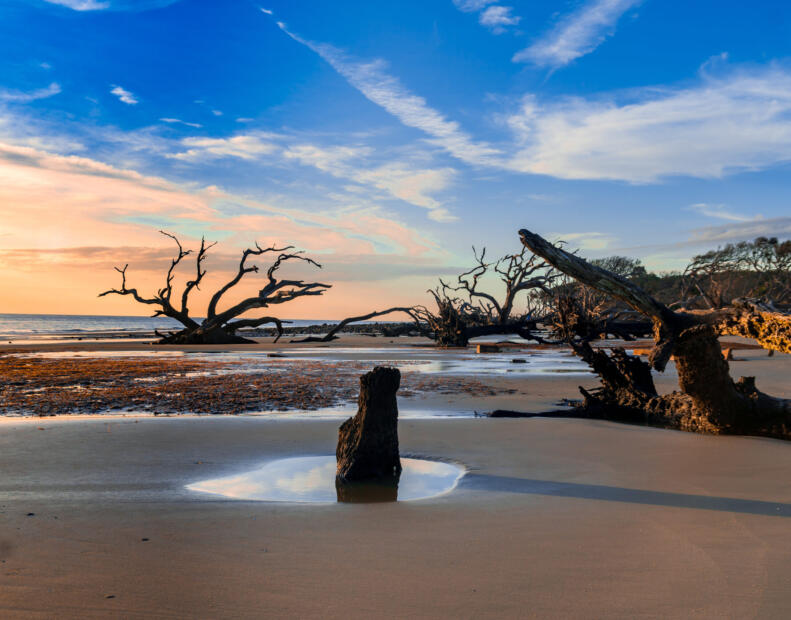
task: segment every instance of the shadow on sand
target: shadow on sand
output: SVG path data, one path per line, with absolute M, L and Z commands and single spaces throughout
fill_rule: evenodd
M 601 485 L 550 481 L 470 473 L 461 481 L 462 489 L 553 496 L 671 507 L 718 511 L 777 517 L 791 517 L 791 504 L 745 499 L 643 490 Z

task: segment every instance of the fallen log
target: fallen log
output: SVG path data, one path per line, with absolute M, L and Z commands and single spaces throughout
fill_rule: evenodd
M 655 343 L 648 364 L 618 348 L 609 355 L 603 350 L 594 350 L 587 341 L 570 341 L 574 350 L 600 376 L 601 388 L 589 392 L 580 388 L 584 400 L 578 411 L 582 416 L 645 423 L 697 432 L 759 435 L 791 439 L 791 400 L 772 397 L 759 391 L 752 376 L 733 381 L 718 339 L 720 334 L 738 335 L 753 339 L 765 349 L 791 353 L 791 316 L 753 300 L 736 301 L 733 307 L 714 311 L 673 311 L 628 280 L 594 265 L 551 244 L 538 235 L 524 229 L 519 231 L 522 244 L 554 267 L 586 285 L 617 298 L 652 320 Z M 657 394 L 650 370 L 663 371 L 672 355 L 675 360 L 680 390 L 664 397 Z

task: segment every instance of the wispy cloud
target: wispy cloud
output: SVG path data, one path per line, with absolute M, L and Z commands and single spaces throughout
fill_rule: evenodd
M 460 10 L 464 12 L 473 12 L 478 11 L 491 4 L 495 3 L 498 0 L 453 0 L 454 5 Z
M 508 27 L 517 25 L 520 21 L 521 17 L 512 14 L 512 7 L 508 6 L 490 6 L 480 13 L 479 20 L 480 24 L 490 29 L 495 34 L 500 34 L 506 31 Z
M 165 7 L 181 0 L 43 0 L 46 2 L 82 12 L 103 10 L 116 11 L 138 12 Z
M 110 1 L 86 0 L 45 0 L 46 2 L 66 7 L 78 11 L 89 11 L 106 9 L 110 7 Z
M 188 149 L 167 155 L 170 158 L 194 162 L 204 162 L 208 160 L 231 157 L 246 160 L 254 160 L 263 155 L 272 153 L 279 148 L 269 140 L 270 134 L 251 134 L 234 136 L 227 138 L 191 137 L 182 140 L 181 144 Z
M 167 153 L 164 157 L 192 164 L 200 165 L 217 159 L 230 158 L 281 165 L 292 162 L 312 167 L 335 178 L 352 181 L 360 191 L 363 186 L 380 190 L 389 198 L 394 198 L 427 209 L 429 218 L 436 221 L 448 222 L 456 219 L 434 195 L 448 188 L 457 171 L 449 167 L 435 168 L 427 166 L 425 161 L 413 163 L 402 158 L 388 160 L 384 163 L 372 164 L 371 158 L 375 150 L 365 145 L 341 145 L 325 146 L 303 142 L 293 136 L 263 132 L 237 134 L 226 138 L 198 137 L 183 138 L 179 143 L 183 150 Z
M 324 147 L 308 144 L 297 144 L 286 148 L 283 155 L 286 159 L 296 160 L 305 165 L 310 165 L 324 172 L 335 173 L 347 166 L 349 161 L 370 155 L 372 150 L 366 147 L 356 146 L 338 146 Z
M 120 101 L 126 104 L 131 105 L 135 105 L 139 102 L 137 98 L 129 91 L 120 86 L 116 85 L 109 91 L 114 95 L 118 97 Z
M 556 68 L 564 66 L 576 59 L 591 52 L 603 42 L 614 30 L 616 22 L 626 11 L 639 4 L 642 0 L 591 0 L 577 11 L 562 19 L 554 29 L 529 47 L 515 54 L 513 58 L 514 62 L 529 62 L 538 66 Z
M 171 124 L 180 124 L 191 127 L 196 128 L 201 128 L 202 126 L 201 124 L 197 123 L 184 121 L 180 119 L 174 118 L 160 118 L 159 120 L 166 123 Z
M 458 219 L 436 199 L 430 196 L 447 188 L 455 175 L 455 171 L 449 168 L 435 169 L 416 169 L 400 164 L 391 164 L 364 171 L 358 171 L 357 177 L 361 181 L 387 191 L 394 196 L 404 201 L 429 210 L 428 218 L 438 222 L 452 222 Z
M 273 11 L 269 9 L 263 7 L 259 7 L 262 12 L 268 15 L 273 15 Z
M 572 248 L 595 251 L 603 251 L 611 248 L 615 241 L 614 236 L 608 233 L 594 232 L 580 232 L 578 233 L 569 232 L 565 233 L 557 233 L 550 236 L 566 243 Z
M 521 21 L 521 17 L 512 14 L 513 7 L 507 6 L 495 5 L 496 0 L 453 0 L 454 4 L 460 11 L 468 13 L 479 12 L 479 23 L 488 28 L 495 34 L 501 34 L 507 30 L 509 26 L 515 26 Z
M 693 230 L 688 245 L 698 245 L 733 242 L 753 239 L 760 236 L 790 238 L 791 234 L 791 217 L 774 217 L 776 218 L 757 219 L 714 226 L 704 227 Z
M 748 216 L 734 212 L 722 204 L 698 203 L 690 205 L 689 209 L 697 212 L 708 217 L 737 222 L 747 222 L 762 219 L 760 216 Z
M 541 105 L 534 96 L 525 97 L 521 110 L 507 119 L 522 147 L 508 165 L 514 170 L 569 179 L 608 179 L 635 182 L 654 182 L 673 175 L 715 179 L 732 172 L 762 169 L 791 159 L 791 71 L 779 66 L 761 68 L 737 69 L 715 77 L 704 73 L 697 85 L 676 89 L 643 88 L 625 93 L 626 103 L 617 102 L 618 95 L 595 99 L 572 98 Z
M 436 169 L 412 166 L 404 162 L 394 162 L 375 167 L 360 165 L 359 160 L 369 155 L 372 149 L 364 147 L 346 147 L 340 146 L 324 148 L 313 145 L 295 145 L 287 149 L 283 155 L 288 159 L 295 159 L 305 165 L 309 165 L 338 178 L 342 178 L 358 183 L 372 186 L 406 202 L 429 210 L 429 219 L 441 222 L 448 222 L 457 220 L 432 194 L 446 190 L 455 174 L 455 170 L 448 168 Z
M 500 154 L 498 150 L 484 143 L 475 141 L 461 129 L 457 122 L 449 120 L 442 114 L 428 105 L 425 99 L 412 93 L 396 78 L 387 73 L 387 63 L 380 59 L 369 61 L 361 61 L 353 59 L 339 49 L 329 45 L 306 41 L 288 30 L 282 22 L 278 22 L 278 26 L 293 39 L 314 51 L 327 62 L 355 88 L 371 101 L 380 106 L 399 120 L 404 125 L 418 129 L 430 136 L 430 142 L 445 149 L 456 158 L 469 163 L 481 165 L 493 165 Z
M 0 101 L 4 102 L 23 103 L 46 98 L 59 94 L 63 91 L 58 83 L 52 82 L 48 87 L 26 92 L 13 90 L 4 90 L 0 89 Z

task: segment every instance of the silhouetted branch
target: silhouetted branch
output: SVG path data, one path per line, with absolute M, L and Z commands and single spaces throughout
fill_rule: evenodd
M 419 321 L 415 313 L 415 309 L 411 307 L 394 307 L 381 311 L 376 311 L 363 315 L 345 318 L 335 326 L 324 336 L 309 336 L 305 338 L 297 340 L 291 340 L 292 343 L 321 342 L 326 342 L 337 339 L 337 333 L 349 324 L 369 320 L 373 318 L 396 312 L 406 313 L 419 325 Z

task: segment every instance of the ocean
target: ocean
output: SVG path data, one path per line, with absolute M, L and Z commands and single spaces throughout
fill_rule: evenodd
M 176 321 L 166 317 L 114 316 L 90 315 L 30 314 L 0 314 L 0 339 L 39 338 L 61 334 L 85 334 L 99 332 L 122 335 L 126 333 L 143 332 L 150 332 L 156 329 L 160 331 L 178 329 L 182 326 Z M 332 320 L 293 320 L 287 325 L 301 327 L 332 322 Z

